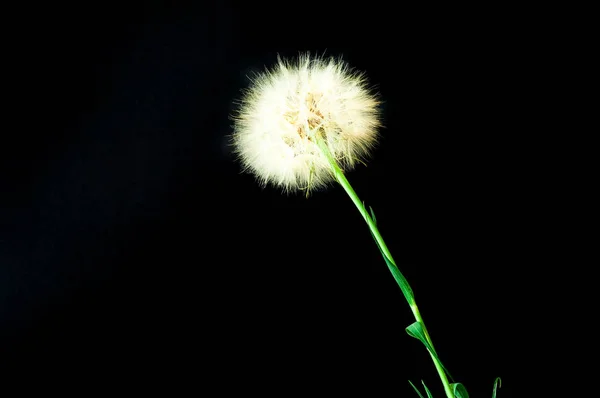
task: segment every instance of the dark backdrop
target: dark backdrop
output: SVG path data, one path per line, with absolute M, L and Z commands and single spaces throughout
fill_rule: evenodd
M 520 286 L 515 277 L 532 259 L 527 245 L 531 237 L 535 166 L 524 160 L 533 146 L 522 137 L 521 117 L 527 110 L 526 60 L 528 49 L 517 10 L 418 7 L 372 2 L 357 7 L 316 2 L 268 5 L 219 1 L 171 6 L 148 1 L 115 6 L 93 1 L 75 5 L 39 6 L 18 16 L 6 80 L 17 87 L 12 101 L 28 108 L 16 124 L 4 127 L 1 151 L 0 309 L 2 381 L 26 389 L 153 392 L 176 391 L 286 395 L 306 393 L 414 396 L 407 381 L 425 380 L 438 397 L 442 393 L 433 365 L 422 345 L 403 331 L 414 319 L 354 205 L 337 186 L 308 198 L 259 187 L 251 176 L 241 174 L 227 147 L 232 102 L 248 84 L 247 75 L 301 51 L 341 56 L 352 66 L 366 72 L 384 100 L 382 139 L 370 162 L 347 175 L 362 200 L 374 208 L 383 234 L 400 268 L 411 283 L 438 350 L 455 379 L 466 384 L 473 396 L 490 396 L 494 377 L 504 377 L 503 396 L 509 396 L 517 378 L 513 330 Z

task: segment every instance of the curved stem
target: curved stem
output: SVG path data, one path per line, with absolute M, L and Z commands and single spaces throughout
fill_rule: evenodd
M 374 221 L 362 202 L 346 178 L 344 174 L 331 154 L 328 147 L 321 137 L 317 137 L 317 143 L 327 158 L 337 181 L 343 188 L 356 206 L 368 225 L 374 238 L 384 254 L 390 261 L 396 269 L 398 268 Z M 434 346 L 414 298 L 411 293 L 410 298 L 406 295 L 408 303 L 415 318 L 421 325 L 426 339 L 430 346 L 434 352 L 430 352 L 433 361 L 441 380 L 448 398 L 455 398 L 450 385 L 446 373 L 435 352 Z M 409 289 L 408 281 L 405 281 Z

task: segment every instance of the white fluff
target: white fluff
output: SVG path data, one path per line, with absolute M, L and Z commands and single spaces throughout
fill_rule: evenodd
M 379 126 L 379 102 L 377 96 L 368 89 L 364 75 L 353 71 L 341 60 L 311 57 L 307 54 L 290 61 L 280 59 L 276 67 L 255 77 L 250 88 L 246 90 L 234 118 L 235 122 L 232 143 L 244 170 L 253 173 L 262 185 L 273 184 L 288 192 L 298 190 L 313 190 L 323 187 L 334 179 L 330 164 L 315 142 L 316 134 L 322 137 L 342 170 L 351 170 L 357 162 L 366 158 L 377 140 L 377 130 Z

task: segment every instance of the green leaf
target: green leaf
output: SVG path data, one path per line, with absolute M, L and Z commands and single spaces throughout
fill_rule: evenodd
M 411 306 L 415 301 L 414 294 L 407 280 L 399 270 L 396 265 L 387 258 L 381 249 L 380 250 L 383 257 L 389 269 L 400 288 L 406 299 Z
M 428 398 L 433 398 L 432 394 L 431 393 L 427 387 L 426 386 L 423 380 L 422 379 L 422 383 L 428 396 Z
M 394 278 L 399 286 L 409 305 L 413 304 L 415 300 L 414 298 L 414 294 L 408 282 L 399 270 L 395 263 L 388 258 L 380 246 L 372 230 L 371 231 L 372 226 L 370 224 L 369 226 L 371 234 L 387 265 Z M 373 222 L 374 228 L 376 228 L 376 218 L 373 209 L 369 207 L 371 215 L 370 216 Z M 366 208 L 362 202 L 364 212 L 366 213 Z
M 372 218 L 375 225 L 377 224 L 377 223 L 376 219 L 375 214 L 371 206 L 369 206 L 369 209 L 371 214 L 371 218 Z M 364 207 L 364 202 L 363 205 Z
M 500 388 L 501 386 L 501 378 L 499 377 L 497 377 L 494 382 L 493 393 L 493 394 L 492 398 L 496 398 L 497 388 Z
M 450 385 L 452 389 L 453 393 L 456 398 L 469 398 L 469 395 L 466 389 L 463 384 L 459 383 L 452 383 Z
M 406 332 L 411 336 L 421 341 L 426 347 L 429 352 L 434 356 L 436 360 L 441 366 L 447 374 L 452 381 L 452 377 L 449 372 L 446 368 L 442 363 L 437 354 L 429 342 L 427 338 L 423 327 L 420 322 L 416 321 L 408 327 L 406 328 Z
M 424 398 L 423 396 L 412 382 L 409 380 L 410 385 L 412 386 L 415 391 L 416 391 L 420 398 Z
M 421 323 L 417 321 L 412 324 L 406 328 L 407 333 L 412 337 L 413 337 L 421 341 L 426 347 L 429 351 L 435 354 L 435 352 L 432 346 L 428 342 Z
M 413 292 L 408 282 L 399 270 L 397 266 L 387 257 L 379 245 L 379 244 L 372 233 L 373 238 L 383 257 L 389 269 L 400 288 L 403 294 L 410 305 L 412 305 L 415 301 Z

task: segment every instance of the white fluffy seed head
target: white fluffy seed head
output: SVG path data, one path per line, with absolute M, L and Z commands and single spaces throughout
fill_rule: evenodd
M 377 130 L 379 126 L 379 99 L 367 86 L 364 74 L 352 70 L 341 60 L 311 57 L 307 54 L 290 61 L 280 59 L 274 68 L 256 76 L 244 94 L 234 118 L 234 132 L 231 138 L 235 152 L 242 164 L 244 170 L 253 173 L 263 186 L 270 183 L 288 192 L 299 190 L 311 191 L 323 187 L 334 180 L 331 167 L 325 155 L 316 143 L 316 133 L 321 137 L 342 170 L 350 170 L 359 162 L 366 159 L 377 140 Z

